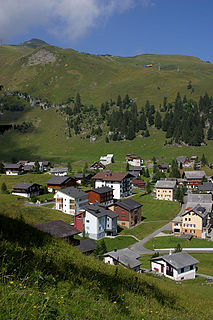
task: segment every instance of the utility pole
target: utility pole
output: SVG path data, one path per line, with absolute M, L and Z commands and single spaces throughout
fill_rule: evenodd
M 180 70 L 180 66 L 178 64 L 177 71 L 178 73 Z
M 160 67 L 160 62 L 158 65 L 158 71 L 160 71 L 161 65 Z

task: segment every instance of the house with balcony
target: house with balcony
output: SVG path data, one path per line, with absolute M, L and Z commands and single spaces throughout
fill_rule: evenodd
M 13 186 L 12 193 L 14 195 L 20 196 L 28 198 L 35 197 L 39 195 L 40 193 L 40 185 L 35 183 L 31 183 L 21 182 Z
M 134 166 L 140 167 L 143 163 L 143 161 L 140 157 L 133 154 L 127 154 L 126 157 L 126 161 L 129 165 Z
M 130 198 L 128 198 L 121 201 L 117 202 L 113 205 L 108 207 L 110 208 L 109 209 L 113 210 L 118 216 L 117 220 L 119 225 L 129 228 L 134 226 L 141 222 L 141 212 L 142 204 L 141 204 L 134 200 Z
M 163 275 L 173 280 L 179 281 L 182 280 L 195 279 L 196 273 L 196 266 L 199 262 L 199 261 L 187 253 L 185 252 L 177 252 L 179 253 L 174 253 L 157 257 L 150 259 L 151 265 L 151 270 L 155 272 Z
M 200 185 L 202 184 L 203 180 L 206 176 L 205 172 L 204 171 L 200 171 L 196 170 L 198 171 L 184 171 L 183 175 L 183 179 L 185 179 L 188 188 L 196 188 Z
M 117 235 L 117 214 L 105 207 L 99 204 L 92 204 L 84 206 L 84 210 L 74 217 L 74 224 L 75 228 L 84 233 L 90 238 L 96 240 L 102 239 L 107 236 L 113 236 Z
M 69 188 L 62 189 L 57 191 L 54 196 L 55 202 L 55 209 L 59 210 L 67 214 L 73 215 L 77 215 L 82 211 L 82 207 L 83 207 L 88 204 L 88 194 L 74 187 L 67 187 Z
M 21 164 L 4 164 L 4 167 L 6 175 L 19 175 L 23 173 L 22 166 Z
M 68 172 L 68 168 L 67 167 L 63 168 L 61 167 L 57 167 L 55 168 L 51 168 L 50 170 L 50 174 L 57 176 L 67 176 Z
M 98 203 L 102 205 L 108 206 L 112 204 L 113 202 L 113 189 L 107 186 L 102 186 L 104 187 L 101 187 L 87 191 L 89 198 L 89 203 Z
M 155 185 L 156 199 L 163 200 L 165 200 L 174 201 L 175 197 L 176 189 L 177 185 L 176 180 L 168 180 L 164 179 L 166 180 L 158 180 Z
M 105 186 L 107 186 L 113 189 L 113 195 L 114 199 L 119 199 L 133 195 L 132 194 L 132 180 L 134 177 L 129 173 L 115 172 L 108 171 L 104 171 L 97 173 L 92 179 L 96 180 L 95 181 L 95 188 L 99 188 Z
M 179 156 L 176 158 L 177 164 L 178 162 L 178 167 L 182 167 L 181 166 L 184 168 L 192 168 L 193 166 L 192 162 L 191 162 L 187 156 Z

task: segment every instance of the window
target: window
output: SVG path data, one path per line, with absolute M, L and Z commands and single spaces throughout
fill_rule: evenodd
M 87 220 L 86 219 L 86 223 L 89 223 L 91 221 Z
M 191 221 L 191 218 L 189 218 L 189 221 Z
M 187 221 L 187 218 L 185 218 L 185 221 Z
M 184 268 L 181 268 L 181 273 L 184 273 Z
M 193 270 L 194 268 L 192 264 L 190 267 L 190 270 Z

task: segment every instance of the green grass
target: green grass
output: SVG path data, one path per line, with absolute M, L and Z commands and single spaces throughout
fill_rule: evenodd
M 193 257 L 200 261 L 201 262 L 197 265 L 198 267 L 198 273 L 205 274 L 212 276 L 213 276 L 213 254 L 207 253 L 190 253 Z
M 132 245 L 137 242 L 134 238 L 131 237 L 119 236 L 113 239 L 107 238 L 104 239 L 104 241 L 105 243 L 107 248 L 107 252 L 113 251 L 115 249 L 121 249 L 126 248 Z
M 165 236 L 161 237 L 156 237 L 147 242 L 144 246 L 149 249 L 153 249 L 153 245 L 154 245 L 156 249 L 171 248 L 175 248 L 179 242 L 182 248 L 213 248 L 213 242 L 209 240 L 193 238 L 189 241 L 189 240 L 178 238 L 180 237 L 172 236 Z
M 131 198 L 143 204 L 142 209 L 142 218 L 144 218 L 143 222 L 139 225 L 131 229 L 126 229 L 122 231 L 122 234 L 128 234 L 136 236 L 138 239 L 142 239 L 167 223 L 174 217 L 175 217 L 180 210 L 180 205 L 176 202 L 172 202 L 153 199 L 152 195 L 148 195 L 142 196 L 141 194 L 137 194 L 137 195 Z

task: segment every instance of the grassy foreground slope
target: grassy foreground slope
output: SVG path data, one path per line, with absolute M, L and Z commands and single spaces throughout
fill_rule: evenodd
M 85 256 L 63 241 L 57 240 L 34 229 L 22 221 L 12 219 L 2 214 L 0 218 L 3 236 L 0 246 L 1 268 L 0 287 L 1 319 L 89 319 L 132 319 L 136 320 L 147 319 L 171 319 L 182 320 L 183 316 L 189 320 L 209 319 L 213 318 L 212 297 L 204 297 L 198 290 L 194 292 L 189 288 L 179 288 L 172 280 L 168 283 L 146 275 L 137 274 L 127 269 L 107 265 L 90 257 Z
M 167 96 L 169 101 L 174 100 L 178 90 L 182 95 L 186 94 L 189 98 L 197 99 L 207 91 L 211 96 L 213 93 L 213 65 L 194 57 L 181 55 L 158 55 L 146 54 L 133 57 L 122 57 L 98 55 L 94 55 L 86 53 L 80 53 L 71 49 L 63 49 L 52 46 L 46 46 L 35 49 L 19 47 L 20 46 L 0 46 L 0 65 L 1 69 L 0 82 L 7 88 L 11 90 L 19 90 L 30 93 L 33 96 L 38 96 L 53 103 L 60 103 L 67 100 L 68 97 L 75 96 L 77 92 L 80 92 L 84 103 L 92 103 L 97 106 L 101 103 L 111 98 L 115 100 L 120 93 L 123 97 L 127 92 L 130 97 L 134 97 L 139 105 L 149 99 L 153 103 L 158 104 L 162 103 L 164 96 Z M 46 54 L 54 58 L 51 62 L 44 64 L 39 59 Z M 194 89 L 194 93 L 187 89 L 187 85 L 190 79 Z M 153 68 L 145 68 L 144 66 L 149 63 L 153 63 Z M 36 58 L 37 63 L 29 63 L 32 59 Z M 160 63 L 161 69 L 159 73 L 158 66 Z M 176 71 L 179 65 L 180 71 Z

